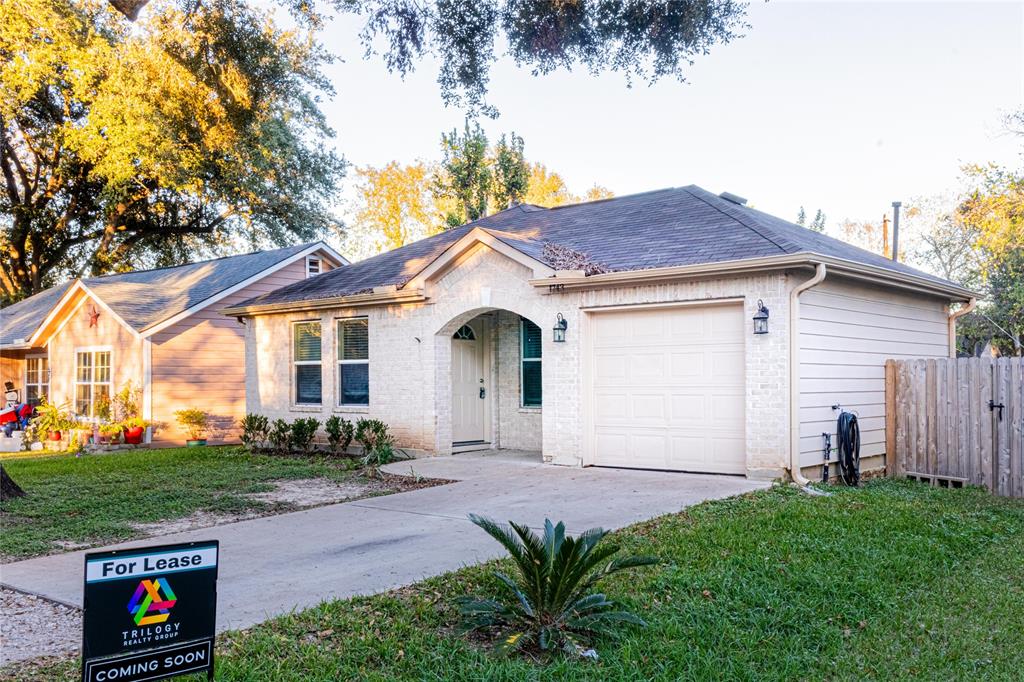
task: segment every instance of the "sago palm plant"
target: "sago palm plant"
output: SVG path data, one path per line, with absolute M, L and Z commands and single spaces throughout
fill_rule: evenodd
M 505 547 L 516 565 L 517 579 L 496 571 L 496 576 L 509 589 L 504 598 L 490 599 L 463 597 L 459 601 L 464 633 L 482 629 L 492 630 L 500 640 L 497 646 L 499 652 L 506 653 L 525 647 L 534 647 L 546 652 L 561 650 L 569 654 L 597 656 L 586 648 L 595 636 L 612 634 L 616 626 L 623 623 L 646 625 L 638 616 L 620 609 L 602 593 L 593 590 L 600 580 L 618 571 L 658 563 L 655 557 L 635 556 L 613 559 L 620 547 L 600 542 L 609 532 L 599 528 L 589 530 L 576 537 L 566 536 L 564 524 L 545 520 L 543 538 L 525 526 L 510 522 L 508 528 L 490 519 L 471 514 L 469 519 Z

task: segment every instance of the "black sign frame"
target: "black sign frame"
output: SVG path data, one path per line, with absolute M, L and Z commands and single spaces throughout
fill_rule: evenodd
M 214 679 L 217 588 L 220 558 L 219 540 L 208 540 L 86 553 L 84 559 L 81 681 L 99 682 L 102 670 L 118 666 L 117 682 L 152 682 L 180 675 L 206 672 L 208 681 Z M 131 616 L 132 604 L 138 604 L 140 592 L 147 614 L 154 613 L 152 604 L 155 599 L 174 600 L 167 608 L 150 617 Z M 178 605 L 179 595 L 169 587 L 169 580 L 180 586 L 177 592 L 198 597 Z M 100 564 L 101 576 L 90 579 L 90 564 Z M 207 566 L 212 550 L 213 564 Z M 123 636 L 119 644 L 116 635 Z

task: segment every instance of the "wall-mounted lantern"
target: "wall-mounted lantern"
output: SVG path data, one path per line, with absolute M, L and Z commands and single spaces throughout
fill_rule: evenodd
M 556 322 L 553 328 L 553 338 L 554 342 L 564 342 L 568 324 L 560 312 L 556 317 Z
M 753 334 L 767 334 L 768 332 L 769 309 L 763 304 L 763 300 L 758 299 L 758 311 L 753 317 Z

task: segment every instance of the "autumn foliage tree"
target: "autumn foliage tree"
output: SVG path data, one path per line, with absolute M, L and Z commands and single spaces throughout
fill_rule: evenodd
M 403 165 L 394 160 L 382 167 L 360 167 L 354 172 L 358 181 L 346 238 L 346 250 L 355 257 L 364 257 L 392 249 L 521 203 L 548 207 L 612 197 L 612 191 L 595 184 L 581 196 L 571 192 L 563 177 L 540 163 L 526 160 L 524 139 L 514 133 L 501 136 L 493 146 L 479 124 L 467 122 L 462 132 L 456 130 L 442 136 L 442 160 L 438 162 L 419 162 Z
M 317 96 L 331 90 L 320 69 L 328 57 L 303 31 L 281 31 L 264 14 L 234 0 L 208 0 L 188 11 L 169 1 L 153 2 L 134 26 L 97 0 L 11 0 L 0 4 L 0 126 L 0 167 L 5 187 L 0 202 L 5 228 L 0 236 L 0 292 L 8 301 L 36 292 L 66 274 L 100 274 L 141 264 L 158 265 L 187 261 L 194 253 L 242 240 L 252 244 L 285 242 L 314 237 L 334 222 L 326 204 L 343 172 L 344 162 L 322 144 L 332 134 L 317 106 Z

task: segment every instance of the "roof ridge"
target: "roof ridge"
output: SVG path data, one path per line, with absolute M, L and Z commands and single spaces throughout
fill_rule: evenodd
M 176 265 L 164 266 L 142 270 L 133 270 L 122 272 L 110 273 L 89 277 L 76 277 L 71 280 L 80 279 L 84 282 L 140 273 L 148 273 L 174 269 L 248 256 L 252 256 L 286 250 L 308 248 L 314 244 L 323 243 L 322 238 L 314 241 L 270 249 L 252 251 L 240 254 L 234 254 Z
M 599 203 L 631 198 L 652 194 L 674 190 L 681 189 L 676 187 L 671 186 L 653 190 L 649 190 L 625 195 L 608 197 L 564 204 L 557 206 L 545 208 L 552 211 Z
M 532 237 L 521 236 L 519 233 L 490 227 L 484 227 L 478 226 L 478 228 L 486 232 L 496 235 L 506 235 L 517 240 L 534 242 L 537 243 L 545 243 L 544 241 L 536 239 Z
M 766 226 L 759 223 L 760 230 L 744 220 L 744 216 L 738 216 L 714 204 L 704 197 L 694 192 L 691 188 L 710 194 L 707 190 L 695 185 L 690 185 L 681 189 L 710 207 L 729 217 L 778 248 L 784 253 L 795 253 L 800 251 L 799 246 L 782 237 Z

